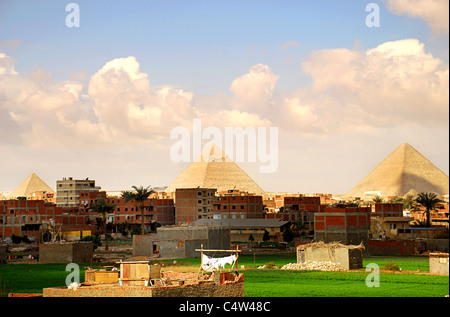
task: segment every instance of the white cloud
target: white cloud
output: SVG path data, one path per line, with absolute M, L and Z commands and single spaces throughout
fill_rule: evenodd
M 134 143 L 144 142 L 166 135 L 172 127 L 192 121 L 194 114 L 192 106 L 193 93 L 166 87 L 154 89 L 150 86 L 148 75 L 142 72 L 139 64 L 134 57 L 115 59 L 105 64 L 90 80 L 87 88 L 80 82 L 74 81 L 54 82 L 50 76 L 41 70 L 32 73 L 28 78 L 17 73 L 10 58 L 3 54 L 0 57 L 0 112 L 9 120 L 22 126 L 21 132 L 22 142 L 30 147 L 53 148 L 61 148 L 110 146 L 129 142 Z
M 44 70 L 39 70 L 26 77 L 16 72 L 12 58 L 0 53 L 0 99 L 1 131 L 14 131 L 15 137 L 8 138 L 15 143 L 19 137 L 26 146 L 44 148 L 87 148 L 128 144 L 137 144 L 167 137 L 173 128 L 179 126 L 191 128 L 193 118 L 202 118 L 202 126 L 230 127 L 237 126 L 278 127 L 281 133 L 290 133 L 305 137 L 321 137 L 338 133 L 358 132 L 373 134 L 375 129 L 380 127 L 410 125 L 435 126 L 448 126 L 449 78 L 448 64 L 426 52 L 424 44 L 415 39 L 387 42 L 366 51 L 359 49 L 326 49 L 313 52 L 302 62 L 303 70 L 312 77 L 312 84 L 292 91 L 277 90 L 277 83 L 280 77 L 272 71 L 268 65 L 258 64 L 250 67 L 247 73 L 235 78 L 230 85 L 231 96 L 222 95 L 196 96 L 191 92 L 169 86 L 152 87 L 148 75 L 142 71 L 135 57 L 120 58 L 107 62 L 89 80 L 56 82 Z M 2 140 L 6 139 L 3 132 Z
M 426 52 L 422 43 L 415 39 L 402 40 L 384 43 L 377 47 L 366 51 L 354 51 L 346 49 L 331 49 L 314 52 L 303 64 L 304 70 L 312 76 L 313 82 L 312 86 L 302 90 L 304 102 L 315 105 L 316 114 L 330 127 L 334 125 L 341 130 L 350 130 L 359 125 L 377 126 L 411 124 L 438 125 L 448 124 L 449 82 L 448 78 L 449 74 L 448 64 Z M 329 120 L 334 117 L 334 123 Z
M 237 107 L 241 109 L 250 109 L 257 110 L 265 107 L 273 96 L 275 91 L 276 83 L 280 77 L 274 74 L 268 66 L 263 64 L 256 64 L 249 69 L 249 72 L 233 80 L 230 87 L 230 91 L 233 93 L 237 100 Z
M 387 9 L 393 13 L 399 15 L 405 14 L 411 17 L 418 17 L 424 19 L 429 26 L 431 27 L 433 32 L 438 33 L 449 33 L 449 0 L 385 0 L 387 4 Z

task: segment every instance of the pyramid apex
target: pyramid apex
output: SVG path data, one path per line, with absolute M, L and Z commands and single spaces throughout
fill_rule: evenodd
M 203 149 L 200 156 L 198 157 L 196 161 L 199 162 L 220 162 L 231 161 L 227 156 L 225 152 L 218 146 L 214 143 L 210 142 L 212 143 L 207 144 Z
M 398 147 L 399 149 L 404 148 L 402 149 L 409 148 L 413 148 L 409 143 L 405 142 L 403 143 Z

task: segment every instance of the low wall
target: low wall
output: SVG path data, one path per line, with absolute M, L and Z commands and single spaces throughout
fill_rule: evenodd
M 244 297 L 245 293 L 244 286 L 244 281 L 236 283 L 224 284 L 194 285 L 173 286 L 161 287 L 124 286 L 105 285 L 89 286 L 84 286 L 80 287 L 75 290 L 65 287 L 43 288 L 43 297 Z
M 425 246 L 421 243 L 410 240 L 369 240 L 368 246 L 368 250 L 370 255 L 410 255 L 419 254 L 421 249 Z
M 230 228 L 198 226 L 195 227 L 158 228 L 157 234 L 143 235 L 137 235 L 133 236 L 133 256 L 153 256 L 153 249 L 154 245 L 158 245 L 159 249 L 159 256 L 163 258 L 175 258 L 200 257 L 200 252 L 196 252 L 195 249 L 199 249 L 203 243 L 203 249 L 229 249 L 231 244 L 230 233 Z
M 93 242 L 79 242 L 75 243 L 44 243 L 39 245 L 39 263 L 87 263 L 92 262 L 93 258 Z
M 370 255 L 411 255 L 420 254 L 426 251 L 432 251 L 447 252 L 448 254 L 449 248 L 449 239 L 418 239 L 416 240 L 369 240 L 369 245 L 368 250 Z

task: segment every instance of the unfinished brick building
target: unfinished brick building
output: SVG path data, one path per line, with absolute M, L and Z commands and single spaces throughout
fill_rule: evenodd
M 213 212 L 213 202 L 217 200 L 216 194 L 216 189 L 212 188 L 177 188 L 175 193 L 176 211 L 175 224 L 188 224 L 199 219 L 207 218 Z
M 365 207 L 331 206 L 320 211 L 314 214 L 314 232 L 316 241 L 322 241 L 326 243 L 335 241 L 345 244 L 359 245 L 362 241 L 367 249 L 368 243 L 368 234 L 370 226 L 371 207 Z
M 325 205 L 321 205 L 321 197 L 317 196 L 309 197 L 301 196 L 296 196 L 284 197 L 284 206 L 280 208 L 280 212 L 276 213 L 266 213 L 264 218 L 271 219 L 279 219 L 285 221 L 301 221 L 307 228 L 314 229 L 314 214 L 324 208 L 325 208 Z
M 95 233 L 96 227 L 89 224 L 89 215 L 85 213 L 79 213 L 77 209 L 59 207 L 55 204 L 46 202 L 43 200 L 12 199 L 0 201 L 0 237 L 11 237 L 13 234 L 18 236 L 39 237 L 42 223 L 46 221 L 52 221 L 56 227 L 61 227 L 61 232 L 78 231 L 90 231 L 91 234 Z
M 246 192 L 237 191 L 233 190 L 229 190 L 218 194 L 218 200 L 213 202 L 213 216 L 208 218 L 221 219 L 245 219 L 264 218 L 264 210 L 263 197 L 261 196 L 250 194 Z

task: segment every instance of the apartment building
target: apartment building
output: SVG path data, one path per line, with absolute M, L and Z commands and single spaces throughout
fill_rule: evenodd
M 322 210 L 326 206 L 321 204 L 322 200 L 322 197 L 318 196 L 307 197 L 301 195 L 297 196 L 292 196 L 284 197 L 284 201 L 283 206 L 278 213 L 266 213 L 265 218 L 270 219 L 278 219 L 286 221 L 293 221 L 291 222 L 299 221 L 303 223 L 307 228 L 312 229 L 314 228 L 314 214 Z
M 156 222 L 162 226 L 173 225 L 175 222 L 175 207 L 173 199 L 149 198 L 144 202 L 144 223 L 148 225 Z M 108 197 L 108 202 L 116 204 L 113 222 L 116 224 L 126 223 L 137 224 L 142 224 L 142 213 L 139 207 L 134 200 L 125 203 L 125 200 L 121 198 Z
M 175 217 L 175 224 L 188 224 L 199 219 L 205 219 L 212 218 L 213 206 L 213 202 L 217 201 L 216 193 L 216 189 L 208 188 L 177 188 L 175 192 L 175 202 L 176 206 Z
M 99 186 L 95 186 L 95 180 L 90 180 L 87 178 L 84 180 L 77 180 L 70 177 L 66 178 L 63 178 L 63 180 L 57 180 L 57 186 L 56 190 L 57 194 L 56 204 L 60 207 L 79 207 L 79 196 L 80 192 L 96 192 L 100 191 L 101 187 Z
M 264 218 L 264 210 L 263 197 L 236 190 L 230 190 L 218 194 L 218 200 L 213 202 L 212 219 L 247 219 Z
M 41 200 L 13 199 L 0 201 L 0 237 L 9 237 L 13 235 L 22 236 L 38 236 L 43 222 L 51 222 L 54 227 L 61 228 L 62 233 L 74 230 L 88 230 L 95 231 L 95 227 L 90 225 L 89 217 L 87 214 L 79 213 L 77 209 L 58 207 L 57 205 Z
M 89 207 L 97 200 L 101 198 L 105 199 L 109 203 L 116 205 L 114 212 L 107 215 L 107 220 L 109 223 L 120 224 L 124 223 L 133 224 L 140 224 L 142 223 L 141 219 L 142 215 L 138 205 L 134 200 L 125 202 L 125 199 L 115 196 L 107 196 L 106 191 L 101 191 L 97 192 L 80 192 L 79 205 L 80 210 L 87 212 L 89 211 Z M 156 222 L 162 226 L 174 224 L 175 212 L 174 200 L 166 198 L 156 198 L 157 195 L 152 195 L 151 198 L 147 199 L 144 204 L 145 209 L 144 214 L 144 222 L 149 226 L 152 222 Z

